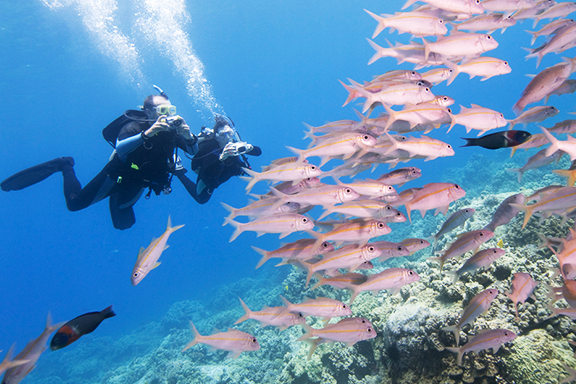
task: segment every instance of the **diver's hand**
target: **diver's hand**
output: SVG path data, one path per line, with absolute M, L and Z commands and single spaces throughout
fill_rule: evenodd
M 170 126 L 167 122 L 165 116 L 159 116 L 155 123 L 148 129 L 144 132 L 145 137 L 150 137 L 156 135 L 157 133 L 170 130 Z
M 252 145 L 245 142 L 236 142 L 238 143 L 229 142 L 224 148 L 219 158 L 222 161 L 231 156 L 238 156 L 247 152 L 251 151 L 254 147 Z
M 190 128 L 186 123 L 185 121 L 182 117 L 182 123 L 180 126 L 176 127 L 176 131 L 178 135 L 182 136 L 185 140 L 189 141 L 191 140 L 195 141 L 198 139 L 190 132 Z

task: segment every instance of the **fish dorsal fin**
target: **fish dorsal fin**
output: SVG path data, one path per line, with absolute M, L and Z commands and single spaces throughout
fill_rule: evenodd
M 144 246 L 143 248 L 142 246 L 139 250 L 138 255 L 139 258 L 145 250 Z
M 481 108 L 482 108 L 482 106 L 475 104 L 471 104 L 472 107 Z

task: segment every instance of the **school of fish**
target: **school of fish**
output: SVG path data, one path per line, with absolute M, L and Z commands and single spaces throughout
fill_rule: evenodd
M 537 67 L 546 54 L 561 53 L 576 46 L 576 22 L 566 17 L 576 10 L 576 3 L 545 0 L 408 0 L 400 12 L 390 15 L 365 10 L 375 29 L 368 43 L 376 51 L 367 64 L 389 57 L 415 65 L 413 70 L 390 70 L 362 83 L 350 78 L 343 86 L 344 106 L 358 99 L 362 106 L 357 120 L 338 120 L 319 126 L 309 126 L 305 137 L 312 141 L 307 149 L 287 147 L 295 156 L 275 160 L 260 172 L 245 168 L 248 193 L 260 180 L 272 183 L 268 193 L 259 195 L 245 207 L 235 208 L 222 204 L 230 213 L 223 223 L 234 228 L 230 241 L 247 231 L 278 234 L 282 238 L 296 232 L 305 233 L 304 237 L 270 251 L 253 247 L 262 257 L 256 268 L 273 258 L 302 269 L 306 285 L 314 281 L 313 289 L 325 284 L 350 293 L 349 303 L 326 297 L 309 298 L 297 304 L 282 297 L 283 306 L 252 310 L 239 298 L 245 313 L 235 324 L 252 319 L 282 329 L 298 325 L 306 332 L 297 340 L 310 342 L 310 356 L 321 343 L 340 342 L 347 346 L 376 337 L 377 332 L 368 318 L 354 316 L 353 301 L 363 292 L 396 294 L 405 286 L 419 280 L 420 276 L 411 269 L 382 267 L 373 263 L 410 255 L 432 245 L 427 240 L 410 238 L 397 243 L 378 239 L 393 231 L 395 223 L 417 220 L 412 211 L 447 215 L 451 204 L 465 196 L 465 186 L 440 181 L 427 184 L 420 188 L 400 189 L 405 184 L 421 176 L 420 168 L 410 166 L 390 171 L 373 178 L 361 178 L 359 174 L 386 163 L 391 169 L 399 163 L 422 159 L 428 161 L 456 154 L 451 144 L 424 135 L 443 127 L 449 132 L 456 126 L 463 126 L 467 132 L 476 131 L 480 139 L 468 139 L 468 145 L 479 145 L 489 149 L 531 149 L 545 146 L 520 169 L 513 169 L 520 181 L 526 171 L 556 162 L 565 154 L 576 161 L 576 120 L 565 120 L 549 128 L 539 126 L 542 134 L 498 134 L 489 138 L 483 134 L 499 128 L 539 123 L 560 112 L 552 106 L 526 107 L 555 95 L 571 94 L 576 90 L 576 81 L 568 78 L 576 69 L 576 58 L 564 58 L 557 64 L 542 70 L 530 80 L 513 109 L 518 118 L 506 120 L 503 112 L 473 104 L 469 107 L 462 106 L 456 115 L 450 107 L 456 101 L 448 95 L 434 95 L 433 87 L 443 82 L 451 84 L 460 73 L 486 80 L 511 73 L 507 60 L 483 55 L 499 46 L 491 32 L 505 30 L 526 19 L 547 23 L 538 30 L 530 31 L 533 44 L 540 36 L 548 40 L 537 48 L 530 49 L 527 58 L 537 58 Z M 443 251 L 436 251 L 438 240 L 447 233 L 460 229 L 475 212 L 473 208 L 465 208 L 448 215 L 439 232 L 430 236 L 439 274 L 447 260 L 472 254 L 457 270 L 445 272 L 456 282 L 463 274 L 487 267 L 506 253 L 500 246 L 479 250 L 493 236 L 496 228 L 508 223 L 522 211 L 524 215 L 523 228 L 532 216 L 573 218 L 576 207 L 576 165 L 567 170 L 554 170 L 568 180 L 566 186 L 549 186 L 527 196 L 521 193 L 510 196 L 501 203 L 486 226 L 462 233 Z M 68 323 L 81 325 L 86 329 L 80 333 L 76 327 L 53 324 L 49 314 L 44 332 L 12 360 L 12 347 L 0 365 L 0 373 L 6 372 L 1 384 L 17 384 L 33 369 L 51 333 L 62 327 L 60 334 L 74 336 L 53 345 L 57 349 L 92 331 L 103 319 L 114 315 L 110 307 L 101 312 L 88 313 Z M 467 344 L 459 345 L 462 328 L 486 312 L 500 291 L 489 287 L 472 298 L 464 309 L 457 324 L 445 327 L 444 331 L 454 333 L 455 345 L 446 349 L 456 354 L 456 363 L 461 366 L 464 354 L 490 349 L 496 353 L 503 344 L 514 341 L 516 335 L 508 329 L 487 329 L 467 338 Z M 552 301 L 565 300 L 569 308 L 551 308 L 551 316 L 564 315 L 576 320 L 576 231 L 572 229 L 565 239 L 543 239 L 544 243 L 556 256 L 564 285 L 550 288 Z M 200 343 L 229 352 L 230 357 L 261 348 L 255 336 L 233 329 L 203 337 L 190 321 L 193 338 L 182 351 Z M 169 218 L 166 231 L 147 248 L 140 251 L 130 279 L 136 285 L 156 267 L 170 234 L 183 226 L 172 227 Z M 523 303 L 532 295 L 539 283 L 530 274 L 518 272 L 513 275 L 511 292 L 505 293 L 513 303 L 518 318 Z M 375 41 L 385 29 L 413 35 L 409 44 L 382 44 Z M 325 319 L 324 328 L 313 328 L 305 322 L 308 315 Z M 305 214 L 316 207 L 324 210 L 317 220 Z M 376 117 L 370 116 L 378 107 L 384 111 Z M 327 164 L 334 160 L 340 165 L 327 169 Z M 335 181 L 332 185 L 321 181 L 328 177 Z M 342 182 L 340 178 L 351 176 L 354 181 Z M 235 221 L 235 217 L 248 217 L 246 222 Z M 566 141 L 558 139 L 561 134 L 568 134 Z M 318 166 L 309 161 L 319 157 Z M 82 323 L 94 317 L 96 322 Z M 434 66 L 426 72 L 417 71 Z

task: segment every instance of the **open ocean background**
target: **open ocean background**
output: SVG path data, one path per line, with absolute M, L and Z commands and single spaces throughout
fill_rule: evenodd
M 0 3 L 0 88 L 2 113 L 0 179 L 33 165 L 61 156 L 74 156 L 78 178 L 85 186 L 102 168 L 113 150 L 100 135 L 103 128 L 127 109 L 135 109 L 147 95 L 155 93 L 152 84 L 160 85 L 196 134 L 202 125 L 213 126 L 213 111 L 230 115 L 243 139 L 262 148 L 263 156 L 249 159 L 255 171 L 279 157 L 293 156 L 284 146 L 304 148 L 302 121 L 315 126 L 341 119 L 355 119 L 356 101 L 342 109 L 347 93 L 337 80 L 349 78 L 362 82 L 392 69 L 413 69 L 411 64 L 396 65 L 396 59 L 384 58 L 371 65 L 366 64 L 374 52 L 367 42 L 377 24 L 362 8 L 379 14 L 399 11 L 404 1 L 244 1 L 218 0 L 204 1 L 152 0 L 142 1 L 37 0 Z M 260 257 L 249 246 L 270 250 L 278 248 L 277 235 L 267 235 L 257 239 L 254 233 L 245 233 L 232 243 L 227 242 L 233 229 L 221 225 L 227 213 L 220 202 L 236 207 L 246 206 L 245 183 L 236 177 L 217 189 L 208 205 L 197 205 L 175 177 L 172 194 L 142 198 L 135 206 L 137 224 L 127 231 L 113 230 L 106 200 L 74 214 L 66 210 L 60 173 L 23 191 L 0 194 L 0 211 L 2 215 L 0 281 L 0 349 L 6 350 L 16 341 L 18 351 L 42 332 L 48 311 L 57 323 L 112 305 L 118 316 L 104 322 L 94 334 L 82 338 L 76 345 L 101 336 L 118 338 L 151 321 L 158 321 L 176 301 L 197 300 L 209 304 L 215 289 L 246 277 L 269 278 L 275 270 L 271 262 L 257 270 L 253 269 Z M 486 55 L 508 60 L 513 73 L 481 82 L 461 73 L 453 84 L 433 87 L 434 95 L 445 94 L 455 99 L 454 113 L 474 103 L 503 112 L 508 120 L 515 117 L 511 109 L 530 79 L 526 77 L 561 61 L 560 55 L 548 54 L 537 69 L 535 58 L 525 62 L 523 47 L 530 47 L 531 19 L 494 35 L 500 46 Z M 444 170 L 465 165 L 473 153 L 488 154 L 496 166 L 509 157 L 509 150 L 489 152 L 481 148 L 462 148 L 461 136 L 476 137 L 477 131 L 466 135 L 463 126 L 456 126 L 447 136 L 445 127 L 430 134 L 455 146 L 456 156 L 425 163 L 416 159 L 407 165 L 421 167 L 424 176 L 408 186 L 415 187 L 437 180 Z M 169 214 L 174 225 L 185 224 L 168 242 L 170 247 L 159 260 L 163 263 L 135 288 L 129 278 L 139 249 L 164 232 Z M 568 117 L 574 109 L 573 97 L 553 95 L 549 102 L 562 112 L 542 124 L 548 127 Z M 374 42 L 386 47 L 385 39 L 407 43 L 408 35 L 389 34 L 386 29 Z M 381 165 L 374 174 L 364 173 L 360 177 L 374 177 L 389 170 Z M 157 9 L 163 17 L 149 18 L 147 10 Z M 265 184 L 260 182 L 252 192 L 266 193 Z M 466 180 L 469 186 L 490 180 Z M 324 167 L 328 170 L 338 164 L 337 160 Z M 533 123 L 527 130 L 540 133 Z M 562 55 L 575 56 L 572 49 Z

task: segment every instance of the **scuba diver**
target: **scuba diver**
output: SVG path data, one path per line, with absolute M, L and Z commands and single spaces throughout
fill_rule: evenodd
M 216 114 L 214 129 L 203 127 L 201 133 L 198 137 L 198 150 L 192 159 L 191 168 L 198 175 L 196 184 L 185 175 L 186 169 L 178 169 L 175 174 L 186 188 L 190 195 L 200 204 L 204 204 L 209 201 L 214 190 L 233 176 L 245 174 L 242 168 L 251 168 L 244 154 L 260 156 L 262 152 L 260 148 L 242 141 L 239 136 L 232 121 L 223 115 Z
M 37 183 L 60 171 L 64 180 L 64 192 L 67 208 L 71 211 L 81 210 L 108 197 L 111 217 L 114 227 L 121 230 L 130 228 L 135 222 L 133 206 L 139 199 L 146 188 L 148 188 L 147 199 L 153 190 L 157 196 L 162 192 L 167 194 L 171 192 L 170 184 L 179 159 L 177 154 L 178 148 L 191 155 L 197 152 L 197 137 L 190 130 L 184 119 L 176 114 L 176 108 L 169 100 L 167 95 L 158 87 L 154 86 L 161 94 L 148 96 L 140 110 L 128 110 L 103 130 L 104 137 L 115 149 L 109 161 L 100 172 L 83 189 L 74 172 L 74 159 L 70 157 L 61 157 L 32 167 L 19 172 L 3 181 L 0 186 L 3 191 L 20 190 Z

